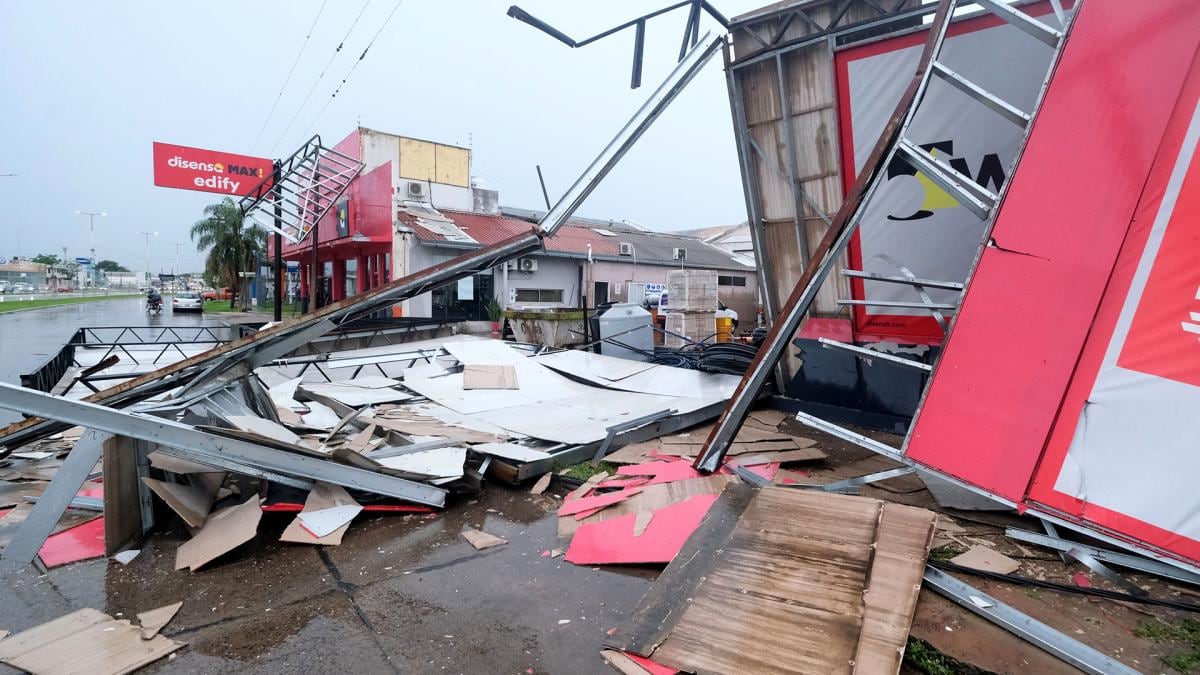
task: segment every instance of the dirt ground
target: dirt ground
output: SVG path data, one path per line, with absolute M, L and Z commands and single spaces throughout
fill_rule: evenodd
M 525 489 L 489 482 L 478 496 L 453 499 L 442 513 L 360 515 L 340 546 L 323 548 L 279 543 L 278 537 L 293 515 L 266 513 L 256 539 L 198 572 L 174 571 L 175 550 L 188 536 L 177 519 L 147 539 L 140 555 L 127 566 L 103 559 L 65 566 L 40 575 L 28 568 L 0 579 L 0 627 L 15 632 L 87 606 L 121 618 L 182 600 L 184 606 L 163 634 L 188 644 L 172 658 L 153 663 L 145 672 L 324 672 L 610 673 L 598 655 L 603 638 L 632 611 L 660 571 L 653 567 L 577 567 L 545 553 L 564 546 L 556 538 L 556 511 L 567 486 L 557 482 L 546 495 L 533 496 Z M 1146 624 L 1177 625 L 1189 614 L 1025 587 L 963 575 L 964 581 L 1142 672 L 1172 672 L 1163 662 L 1189 645 L 1138 637 Z M 1071 667 L 925 589 L 920 596 L 911 634 L 937 651 L 906 663 L 905 672 L 1071 673 Z M 1004 524 L 1036 529 L 1036 523 L 1011 514 L 955 512 L 951 515 L 962 530 L 941 555 L 983 542 L 1023 563 L 1019 574 L 1067 584 L 1084 567 L 1064 565 L 1053 552 L 1012 542 L 1002 535 Z M 864 489 L 863 494 L 937 509 L 929 493 L 918 490 Z M 832 439 L 820 438 L 833 468 L 866 458 L 869 453 Z M 1199 599 L 1147 576 L 1124 575 L 1157 597 L 1200 603 Z M 477 552 L 459 534 L 466 527 L 476 527 L 509 541 L 504 545 Z M 1088 574 L 1094 586 L 1111 587 Z M 795 433 L 816 438 L 810 430 Z

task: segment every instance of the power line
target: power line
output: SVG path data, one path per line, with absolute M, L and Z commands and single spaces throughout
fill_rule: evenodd
M 377 31 L 341 82 L 312 121 L 302 137 L 306 137 L 311 132 L 330 104 L 340 91 L 359 64 L 363 61 L 369 50 L 386 27 L 404 0 L 397 0 L 396 4 L 383 23 Z
M 320 83 L 334 60 L 341 51 L 346 41 L 364 13 L 371 0 L 366 0 L 359 12 L 321 71 L 318 77 L 300 104 L 268 154 L 274 155 L 275 151 L 295 122 Z
M 326 5 L 328 0 L 323 1 L 313 22 L 309 29 L 282 85 L 272 106 L 251 147 L 251 152 L 256 147 L 261 137 L 273 115 L 285 90 L 310 39 L 313 31 L 316 27 Z

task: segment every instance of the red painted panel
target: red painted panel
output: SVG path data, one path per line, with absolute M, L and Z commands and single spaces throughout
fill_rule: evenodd
M 1070 38 L 993 231 L 996 247 L 986 249 L 970 285 L 907 447 L 908 457 L 1016 502 L 1023 499 L 1097 309 L 1190 62 L 1200 36 L 1200 13 L 1186 0 L 1134 4 L 1115 0 L 1083 1 Z
M 322 219 L 319 226 L 319 239 L 321 248 L 348 243 L 348 239 L 358 234 L 368 238 L 373 245 L 385 244 L 390 249 L 392 230 L 392 205 L 391 163 L 387 162 L 369 171 L 361 174 L 352 181 L 342 199 L 350 199 L 352 213 L 348 237 L 338 237 L 336 214 L 333 208 Z M 311 239 L 298 244 L 284 243 L 285 257 L 291 258 L 300 253 L 307 255 L 311 250 Z M 347 253 L 338 255 L 343 259 L 355 258 L 354 249 L 347 249 Z
M 104 531 L 104 518 L 100 517 L 48 537 L 39 551 L 39 557 L 47 567 L 54 567 L 78 561 L 105 556 Z
M 1200 543 L 1141 521 L 1058 492 L 1054 488 L 1087 398 L 1092 390 L 1158 211 L 1192 114 L 1200 98 L 1200 56 L 1199 52 L 1193 59 L 1187 81 L 1158 152 L 1159 159 L 1151 173 L 1134 217 L 1126 243 L 1120 255 L 1049 442 L 1029 492 L 1029 500 L 1062 512 L 1078 520 L 1096 524 L 1118 536 L 1159 548 L 1163 551 L 1200 561 Z M 1200 152 L 1193 159 L 1158 258 L 1187 252 L 1193 258 L 1200 241 L 1195 233 L 1195 224 L 1200 222 Z M 1138 370 L 1160 370 L 1157 375 L 1185 380 L 1188 371 L 1174 371 L 1175 367 L 1188 361 L 1177 357 L 1187 349 L 1174 352 L 1177 358 L 1165 364 L 1154 358 Z M 1180 279 L 1192 279 L 1191 293 L 1195 292 L 1197 272 L 1194 265 L 1172 271 L 1179 276 L 1158 276 L 1159 282 L 1171 286 Z M 1181 314 L 1169 315 L 1170 325 L 1178 329 L 1181 320 L 1190 314 L 1184 306 Z M 1125 352 L 1129 350 L 1137 332 L 1136 323 L 1126 342 Z M 1152 297 L 1161 291 L 1148 287 L 1142 297 Z M 1190 239 L 1178 225 L 1193 227 Z M 1157 353 L 1158 343 L 1152 343 L 1150 352 Z M 1134 321 L 1141 317 L 1141 308 Z
M 565 556 L 566 560 L 578 565 L 593 564 L 622 564 L 669 563 L 701 522 L 718 495 L 697 495 L 687 500 L 654 511 L 651 519 L 642 535 L 634 535 L 636 513 L 608 520 L 583 524 L 577 529 Z

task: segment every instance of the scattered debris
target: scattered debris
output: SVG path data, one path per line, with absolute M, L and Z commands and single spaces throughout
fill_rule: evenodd
M 507 543 L 507 540 L 501 538 L 482 531 L 477 529 L 469 529 L 462 532 L 462 536 L 477 550 L 481 550 Z
M 142 630 L 127 620 L 117 620 L 94 609 L 83 609 L 0 640 L 0 661 L 17 668 L 42 675 L 71 675 L 84 672 L 106 674 L 126 673 L 151 663 L 181 648 L 185 644 L 157 635 L 144 640 Z
M 553 473 L 545 473 L 536 481 L 530 492 L 535 495 L 542 494 L 549 486 L 553 476 Z
M 169 623 L 184 603 L 182 601 L 136 614 L 141 628 L 142 638 L 147 641 L 153 638 Z
M 112 556 L 112 559 L 123 565 L 127 565 L 141 553 L 140 549 L 129 549 L 117 553 Z
M 463 388 L 467 390 L 480 389 L 518 389 L 516 369 L 510 365 L 465 365 L 463 372 Z
M 188 568 L 193 572 L 225 553 L 254 538 L 262 513 L 258 497 L 253 497 L 238 505 L 224 508 L 211 514 L 193 538 L 177 549 L 175 570 Z
M 1002 574 L 1010 574 L 1020 569 L 1020 563 L 1013 559 L 1008 557 L 989 547 L 975 544 L 964 553 L 950 559 L 950 562 L 963 567 Z
M 650 658 L 666 666 L 692 672 L 835 672 L 851 663 L 862 672 L 898 672 L 936 517 L 929 511 L 870 499 L 788 488 L 753 488 L 736 482 L 727 486 L 701 530 L 696 531 L 646 596 L 630 621 L 607 641 L 608 647 Z M 789 635 L 787 650 L 760 650 L 763 636 Z M 652 530 L 661 513 L 649 524 Z

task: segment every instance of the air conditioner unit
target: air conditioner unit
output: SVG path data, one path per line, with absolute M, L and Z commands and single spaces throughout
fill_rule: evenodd
M 536 259 L 531 257 L 523 257 L 518 259 L 519 270 L 523 272 L 537 272 L 538 263 Z
M 630 256 L 634 255 L 634 248 L 633 244 L 626 242 L 619 242 L 619 255 L 624 256 Z
M 427 186 L 423 183 L 415 181 L 408 181 L 406 188 L 406 194 L 408 198 L 424 199 L 427 195 Z
M 673 260 L 680 261 L 686 261 L 687 257 L 687 252 L 685 248 L 673 248 Z

